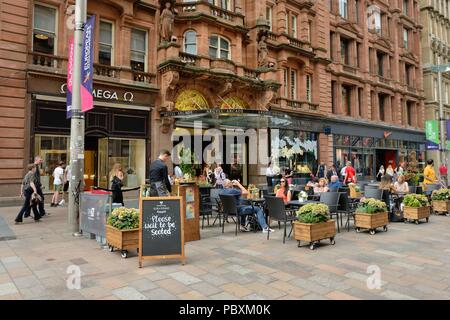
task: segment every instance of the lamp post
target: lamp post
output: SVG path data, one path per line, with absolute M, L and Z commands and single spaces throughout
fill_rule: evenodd
M 82 47 L 82 42 L 84 27 L 86 20 L 86 8 L 87 0 L 76 0 L 75 9 L 74 53 L 72 81 L 72 108 L 70 144 L 70 166 L 71 170 L 69 196 L 68 221 L 70 229 L 74 236 L 80 236 L 79 224 L 78 220 L 79 216 L 80 193 L 83 186 L 84 168 L 84 126 L 85 122 L 83 113 L 81 111 L 81 69 Z
M 438 95 L 439 111 L 440 133 L 440 163 L 447 165 L 446 152 L 446 120 L 444 117 L 444 105 L 443 107 L 444 102 L 442 86 L 442 73 L 450 71 L 450 63 L 444 64 L 440 64 L 441 59 L 439 56 L 437 65 L 431 65 L 430 68 L 432 71 L 437 73 L 438 77 Z

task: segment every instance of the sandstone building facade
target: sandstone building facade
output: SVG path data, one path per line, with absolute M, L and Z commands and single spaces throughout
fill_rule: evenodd
M 438 77 L 437 73 L 432 71 L 431 66 L 440 64 L 443 65 L 450 62 L 450 9 L 448 0 L 435 1 L 429 0 L 421 0 L 420 7 L 421 21 L 424 27 L 421 38 L 421 42 L 423 61 L 425 103 L 427 120 L 440 120 L 439 109 L 439 100 L 440 100 L 438 88 Z M 444 119 L 450 119 L 450 73 L 443 73 L 442 90 L 442 99 L 444 107 Z M 428 156 L 434 160 L 436 164 L 440 163 L 439 151 L 429 151 Z M 447 159 L 449 159 L 450 154 L 447 150 Z
M 424 106 L 420 38 L 419 3 L 412 0 L 329 0 L 325 1 L 299 0 L 259 1 L 251 0 L 166 1 L 148 0 L 89 0 L 87 14 L 96 16 L 94 69 L 95 109 L 86 114 L 85 185 L 107 185 L 108 171 L 115 162 L 121 162 L 127 172 L 126 187 L 144 183 L 148 159 L 156 156 L 158 149 L 173 147 L 172 135 L 179 131 L 194 132 L 194 120 L 203 122 L 203 130 L 214 127 L 219 130 L 254 128 L 258 131 L 267 131 L 271 147 L 282 141 L 288 153 L 272 159 L 281 167 L 290 167 L 305 176 L 317 170 L 319 162 L 344 164 L 348 160 L 353 162 L 361 179 L 372 177 L 380 164 L 394 164 L 411 158 L 424 159 Z M 55 0 L 4 0 L 0 10 L 0 113 L 0 195 L 13 196 L 17 194 L 24 167 L 36 153 L 44 158 L 44 185 L 50 189 L 55 162 L 69 160 L 69 123 L 65 116 L 67 45 L 70 33 L 66 26 L 73 1 Z M 236 175 L 246 183 L 262 183 L 264 165 L 234 165 L 226 163 L 225 168 L 230 175 Z M 236 158 L 248 158 L 249 141 L 232 146 Z M 161 25 L 172 18 L 170 36 L 164 40 L 161 36 Z

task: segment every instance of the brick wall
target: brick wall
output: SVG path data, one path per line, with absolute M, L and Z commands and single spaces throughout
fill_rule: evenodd
M 3 0 L 0 4 L 0 125 L 0 195 L 5 196 L 18 195 L 26 157 L 26 140 L 25 127 L 27 115 L 26 108 L 26 77 L 27 45 L 29 33 L 29 14 L 30 0 Z

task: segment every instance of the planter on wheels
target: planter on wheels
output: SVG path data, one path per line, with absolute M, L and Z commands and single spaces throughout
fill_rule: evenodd
M 419 224 L 420 219 L 426 219 L 426 222 L 430 221 L 429 220 L 430 212 L 430 208 L 429 206 L 419 207 L 409 207 L 405 206 L 404 209 L 404 218 L 405 222 L 407 222 L 411 220 L 417 224 Z
M 303 241 L 309 242 L 310 249 L 313 251 L 316 245 L 320 240 L 329 239 L 331 244 L 334 246 L 335 242 L 334 238 L 336 234 L 335 221 L 330 219 L 329 221 L 325 222 L 311 224 L 311 223 L 294 222 L 294 237 L 298 242 L 298 247 L 300 247 L 300 242 Z
M 388 230 L 387 226 L 389 223 L 388 216 L 388 212 L 381 212 L 379 213 L 370 214 L 366 213 L 355 213 L 355 220 L 356 232 L 360 232 L 361 228 L 368 229 L 371 235 L 375 235 L 377 227 L 383 227 L 384 232 Z
M 139 246 L 139 229 L 129 229 L 121 230 L 106 224 L 106 240 L 110 251 L 113 252 L 115 248 L 121 250 L 121 254 L 122 258 L 127 258 L 129 249 L 137 249 Z
M 446 214 L 450 213 L 450 200 L 433 200 L 432 203 L 433 210 L 435 214 Z

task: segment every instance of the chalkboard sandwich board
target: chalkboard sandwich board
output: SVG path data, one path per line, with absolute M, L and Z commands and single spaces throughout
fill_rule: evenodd
M 143 260 L 177 259 L 181 259 L 183 265 L 185 264 L 184 243 L 184 223 L 181 204 L 182 202 L 182 197 L 143 197 L 141 192 L 140 203 L 140 216 L 139 239 L 139 267 L 142 267 Z

